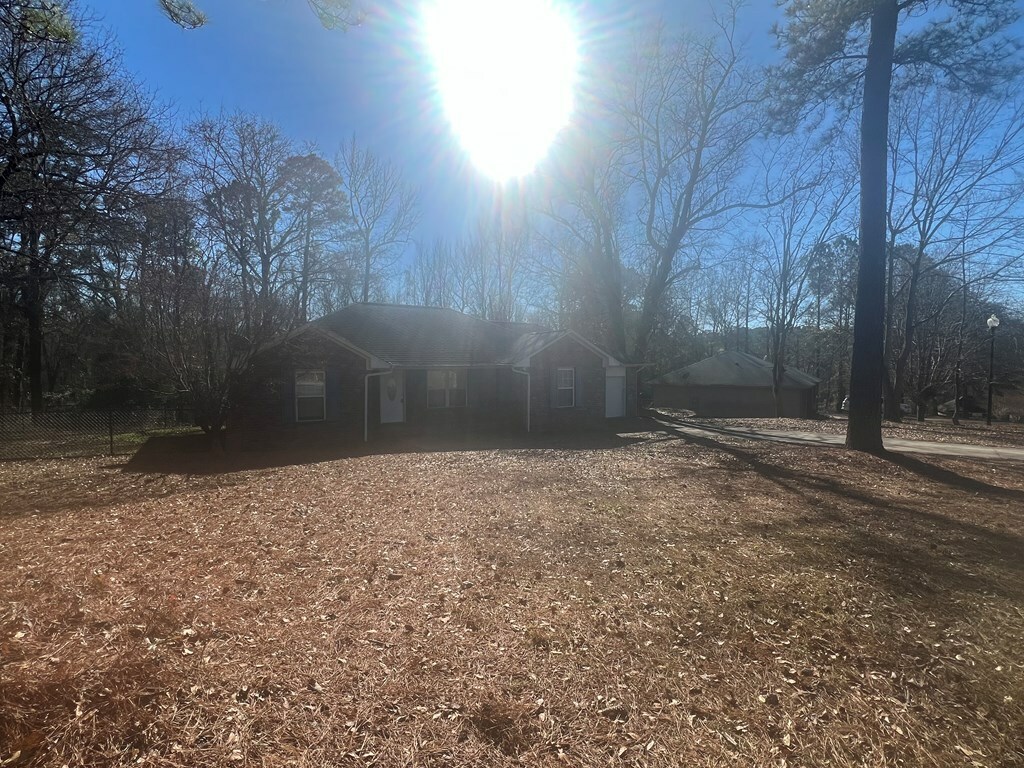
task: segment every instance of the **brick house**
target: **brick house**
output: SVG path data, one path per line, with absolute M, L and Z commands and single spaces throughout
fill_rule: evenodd
M 307 324 L 268 345 L 256 355 L 253 373 L 238 397 L 232 424 L 252 432 L 279 429 L 321 431 L 367 440 L 393 434 L 476 429 L 511 432 L 573 430 L 599 426 L 610 418 L 636 415 L 638 367 L 572 331 L 552 331 L 533 324 L 491 322 L 443 308 L 368 303 L 351 305 Z

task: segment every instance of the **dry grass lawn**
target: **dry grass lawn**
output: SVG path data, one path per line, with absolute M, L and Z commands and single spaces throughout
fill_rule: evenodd
M 838 450 L 638 433 L 594 448 L 551 444 L 362 456 L 245 470 L 203 456 L 187 474 L 88 459 L 0 464 L 0 766 L 509 766 L 513 765 L 786 766 L 1024 766 L 1024 467 L 959 461 L 865 457 Z

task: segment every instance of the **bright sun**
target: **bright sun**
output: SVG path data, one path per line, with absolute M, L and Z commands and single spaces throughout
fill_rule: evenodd
M 552 141 L 571 115 L 578 62 L 578 43 L 569 19 L 555 7 L 553 0 L 426 0 L 423 18 L 423 28 L 445 114 L 473 162 L 484 174 L 501 181 L 529 174 L 545 154 Z

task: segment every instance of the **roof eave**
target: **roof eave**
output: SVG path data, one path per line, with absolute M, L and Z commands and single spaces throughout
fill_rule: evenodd
M 394 367 L 391 363 L 354 344 L 338 334 L 322 327 L 314 321 L 300 326 L 273 340 L 261 347 L 257 354 L 261 354 L 284 343 L 300 337 L 309 332 L 313 332 L 347 350 L 363 358 L 366 362 L 366 369 L 389 369 Z

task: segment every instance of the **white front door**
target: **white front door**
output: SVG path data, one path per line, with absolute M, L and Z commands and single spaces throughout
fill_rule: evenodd
M 404 371 L 395 371 L 380 376 L 380 423 L 396 423 L 405 421 L 405 404 Z
M 609 369 L 606 378 L 606 418 L 622 417 L 625 413 L 625 377 L 624 372 L 620 375 L 613 375 L 612 369 Z

